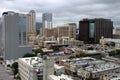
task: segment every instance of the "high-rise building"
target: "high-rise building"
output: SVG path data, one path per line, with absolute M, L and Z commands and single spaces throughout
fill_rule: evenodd
M 28 36 L 35 35 L 36 35 L 36 14 L 34 10 L 31 10 L 27 15 L 27 26 Z
M 30 32 L 34 30 L 36 30 L 36 14 L 34 10 L 31 10 L 28 14 L 28 33 L 30 30 Z
M 55 35 L 54 30 L 56 29 L 47 29 L 47 27 L 44 31 L 44 36 L 46 37 L 50 37 L 55 36 L 54 33 Z
M 17 13 L 10 11 L 6 12 L 5 11 L 2 15 L 2 39 L 1 43 L 2 41 L 2 47 L 1 45 L 2 52 L 1 52 L 3 55 L 4 60 L 14 60 L 20 57 L 21 57 L 26 53 L 31 53 L 32 51 L 31 47 L 26 45 L 27 44 L 27 40 L 26 35 L 27 35 L 26 26 L 27 22 L 26 24 L 26 15 Z
M 38 22 L 36 24 L 36 34 L 39 35 L 40 34 L 40 30 L 42 27 L 42 23 Z
M 76 26 L 71 25 L 67 24 L 66 24 L 62 26 L 58 26 L 56 29 L 57 31 L 55 33 L 56 36 L 59 37 L 63 37 L 63 36 L 76 39 Z
M 75 26 L 77 29 L 77 24 L 75 23 L 67 23 L 71 26 Z
M 109 19 L 96 18 L 94 19 L 84 19 L 79 22 L 79 40 L 84 41 L 84 43 L 98 43 L 100 38 L 102 37 L 100 36 L 104 36 L 106 38 L 112 38 L 113 30 L 113 22 Z
M 26 18 L 27 18 L 25 14 L 19 14 L 18 19 L 19 17 L 18 27 L 19 25 L 19 45 L 26 45 L 28 43 L 27 36 L 27 30 L 26 27 L 27 29 L 26 25 L 27 26 L 26 22 L 27 24 L 26 20 L 27 22 Z
M 31 40 L 31 37 L 35 37 L 36 35 L 36 14 L 34 10 L 31 10 L 27 15 L 27 34 L 28 44 L 30 45 L 34 45 L 34 40 Z
M 42 35 L 44 35 L 44 32 L 45 28 L 52 29 L 52 13 L 43 13 L 42 18 L 42 22 L 43 26 L 42 31 Z

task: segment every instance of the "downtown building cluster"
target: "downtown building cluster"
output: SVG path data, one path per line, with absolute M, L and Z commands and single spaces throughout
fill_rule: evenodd
M 6 12 L 3 13 L 1 18 L 0 19 L 0 53 L 2 57 L 3 55 L 4 63 L 6 64 L 10 64 L 10 65 L 15 61 L 17 61 L 19 65 L 18 70 L 19 68 L 19 73 L 18 75 L 20 76 L 21 80 L 89 80 L 91 75 L 92 80 L 119 80 L 120 78 L 120 65 L 119 58 L 108 56 L 110 51 L 118 49 L 120 46 L 120 40 L 119 42 L 120 34 L 120 29 L 116 27 L 116 34 L 113 34 L 113 22 L 109 19 L 100 18 L 90 19 L 84 19 L 79 21 L 78 30 L 76 23 L 66 23 L 62 25 L 58 25 L 57 27 L 53 27 L 53 17 L 52 13 L 43 13 L 42 16 L 42 22 L 36 22 L 36 13 L 33 9 L 29 13 L 25 14 L 18 13 L 10 11 Z M 35 50 L 39 49 L 40 47 L 42 51 L 39 54 L 38 52 L 36 57 L 30 57 L 22 58 L 23 54 L 30 53 L 35 54 Z M 115 46 L 110 45 L 114 42 Z

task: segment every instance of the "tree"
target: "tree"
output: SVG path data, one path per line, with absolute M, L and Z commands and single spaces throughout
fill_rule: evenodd
M 69 59 L 77 58 L 75 56 L 70 56 Z
M 14 76 L 15 79 L 15 76 L 18 72 L 18 62 L 14 62 L 12 65 L 12 69 Z
M 24 54 L 23 58 L 28 57 L 35 57 L 36 55 L 37 54 L 27 53 L 25 54 Z
M 93 47 L 88 47 L 87 50 L 93 50 Z
M 120 55 L 120 50 L 118 49 L 116 50 L 112 50 L 114 51 L 109 52 L 109 56 L 116 56 Z
M 42 48 L 41 47 L 35 50 L 36 55 L 37 53 L 41 53 L 42 52 Z
M 80 53 L 82 54 L 78 54 L 77 53 L 76 58 L 85 57 L 87 55 L 84 53 Z
M 111 42 L 111 46 L 115 47 L 115 42 Z
M 0 57 L 1 62 L 3 59 L 3 57 Z
M 89 80 L 93 80 L 93 76 L 91 71 L 88 79 Z

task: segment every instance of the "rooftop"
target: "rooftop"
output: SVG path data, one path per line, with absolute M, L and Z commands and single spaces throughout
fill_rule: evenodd
M 94 73 L 103 71 L 108 70 L 114 69 L 115 68 L 119 68 L 120 66 L 120 64 L 109 62 L 108 62 L 101 60 L 97 60 L 94 58 L 89 57 L 86 57 L 82 58 L 77 58 L 69 60 L 67 60 L 67 61 L 70 65 L 71 66 L 75 67 L 79 69 L 81 69 L 81 68 L 86 71 L 91 72 L 92 71 Z
M 21 60 L 27 64 L 32 67 L 36 67 L 43 66 L 43 62 L 42 58 L 36 57 L 30 57 L 28 58 L 20 58 L 20 60 Z
M 60 69 L 64 68 L 64 66 L 60 66 L 56 64 L 54 64 L 54 68 L 56 69 Z
M 62 74 L 61 76 L 51 75 L 49 75 L 49 77 L 50 79 L 48 80 L 73 80 L 72 77 L 71 77 L 67 75 Z
M 112 69 L 117 68 L 119 68 L 120 66 L 119 64 L 108 62 L 104 62 L 102 63 L 101 63 L 90 65 L 86 67 L 85 66 L 85 70 L 91 72 L 92 70 L 93 73 L 98 72 L 99 72 Z

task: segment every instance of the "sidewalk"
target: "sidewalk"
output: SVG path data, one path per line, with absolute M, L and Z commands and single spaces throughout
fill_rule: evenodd
M 16 80 L 14 79 L 13 78 L 11 74 L 10 75 L 11 71 L 10 70 L 6 70 L 8 69 L 6 68 L 2 65 L 0 63 L 0 80 Z

